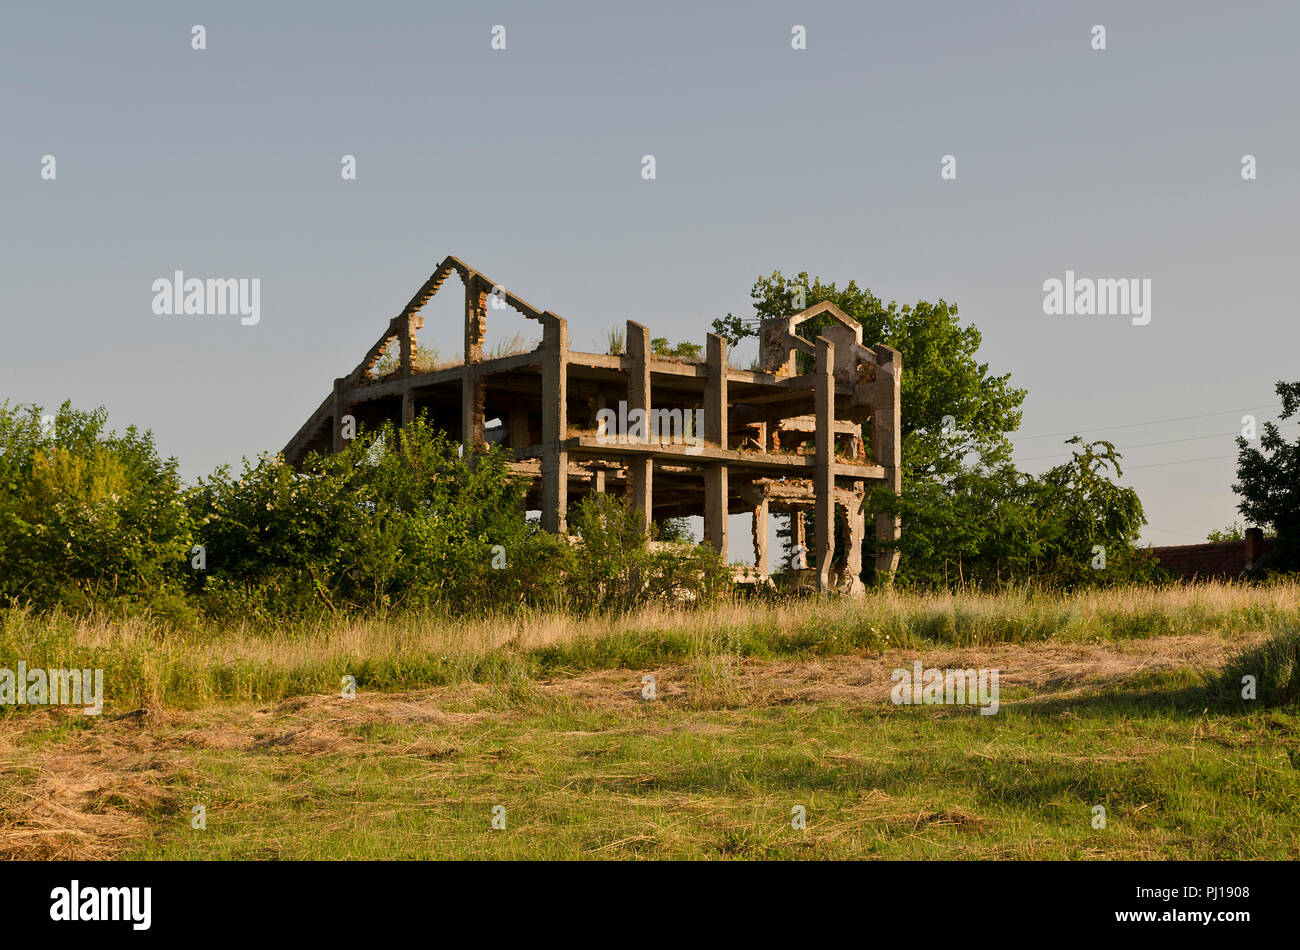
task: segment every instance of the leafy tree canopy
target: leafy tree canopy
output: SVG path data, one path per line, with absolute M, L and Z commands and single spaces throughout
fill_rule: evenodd
M 1264 423 L 1258 448 L 1251 446 L 1245 438 L 1238 437 L 1237 481 L 1232 487 L 1240 498 L 1238 509 L 1250 523 L 1269 527 L 1276 532 L 1278 542 L 1266 568 L 1287 571 L 1300 570 L 1300 436 L 1293 442 L 1286 442 L 1276 424 L 1270 421 Z M 1274 388 L 1282 401 L 1281 420 L 1288 420 L 1300 411 L 1300 382 L 1288 383 L 1280 380 Z
M 790 279 L 779 271 L 758 279 L 751 290 L 756 318 L 746 319 L 729 314 L 713 322 L 713 329 L 734 344 L 758 333 L 758 320 L 788 315 L 829 300 L 863 326 L 863 341 L 869 345 L 883 343 L 900 351 L 903 368 L 901 387 L 902 452 L 906 480 L 954 475 L 970 462 L 991 468 L 1009 459 L 1011 447 L 1009 436 L 1019 427 L 1025 391 L 1010 385 L 1010 374 L 995 375 L 976 355 L 983 338 L 976 327 L 959 323 L 957 307 L 941 299 L 936 304 L 920 300 L 914 305 L 886 304 L 852 280 L 843 289 L 802 272 Z M 802 323 L 797 331 L 811 341 L 831 320 L 823 315 Z
M 1065 444 L 1076 446 L 1071 460 L 1036 477 L 1017 471 L 1011 463 L 1011 436 L 1020 425 L 1026 391 L 1011 385 L 1009 374 L 996 374 L 977 356 L 982 339 L 978 328 L 960 323 L 956 306 L 943 300 L 905 305 L 887 303 L 852 281 L 841 287 L 802 272 L 790 279 L 777 271 L 753 284 L 754 317 L 746 318 L 729 314 L 713 322 L 713 330 L 734 343 L 757 334 L 762 319 L 787 316 L 828 300 L 862 325 L 864 344 L 884 343 L 898 350 L 902 357 L 901 404 L 903 491 L 899 498 L 884 490 L 870 493 L 870 512 L 896 512 L 903 518 L 899 580 L 928 585 L 975 582 L 992 584 L 1029 575 L 1065 585 L 1114 581 L 1151 573 L 1149 563 L 1134 549 L 1145 518 L 1136 492 L 1113 483 L 1121 474 L 1113 444 L 1072 439 Z M 811 341 L 832 319 L 825 315 L 805 321 L 796 331 Z M 1094 548 L 1105 548 L 1105 569 L 1094 568 Z M 803 357 L 800 371 L 811 367 Z

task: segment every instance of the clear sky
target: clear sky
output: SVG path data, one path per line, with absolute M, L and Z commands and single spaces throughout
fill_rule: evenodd
M 702 341 L 713 317 L 749 311 L 753 279 L 776 269 L 865 285 L 886 300 L 947 299 L 984 333 L 983 359 L 1029 392 L 1016 458 L 1032 472 L 1062 460 L 1062 437 L 1077 432 L 1118 443 L 1151 522 L 1143 537 L 1156 544 L 1187 543 L 1235 520 L 1233 441 L 1245 409 L 1270 417 L 1276 379 L 1300 379 L 1300 320 L 1296 312 L 1300 146 L 1300 3 L 1284 2 L 517 3 L 8 3 L 0 18 L 0 400 L 109 408 L 111 424 L 148 426 L 189 478 L 283 445 L 445 255 L 454 254 L 534 304 L 566 316 L 575 348 L 603 349 L 607 328 L 633 318 L 664 337 Z M 155 316 L 151 283 L 180 269 L 189 276 L 261 279 L 261 318 Z M 1152 280 L 1151 320 L 1043 314 L 1043 281 L 1081 276 Z M 424 338 L 449 355 L 460 346 L 459 301 L 429 307 Z M 489 317 L 489 344 L 533 325 Z M 357 180 L 341 178 L 343 155 L 356 156 Z M 942 156 L 956 157 L 956 180 L 940 178 Z M 1242 180 L 1242 156 L 1255 155 L 1257 179 Z M 792 50 L 792 26 L 806 27 L 807 49 Z M 206 50 L 191 48 L 193 25 L 206 27 Z M 656 179 L 641 178 L 644 154 L 656 156 Z M 493 26 L 505 26 L 506 50 L 491 49 Z M 1093 26 L 1106 27 L 1106 50 L 1093 50 Z M 43 156 L 55 156 L 56 179 L 42 179 Z

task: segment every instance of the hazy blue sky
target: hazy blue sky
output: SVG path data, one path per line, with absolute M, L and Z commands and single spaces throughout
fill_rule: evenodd
M 664 336 L 699 340 L 723 312 L 748 313 L 754 277 L 778 269 L 864 284 L 886 300 L 947 299 L 984 332 L 983 360 L 1029 391 L 1017 457 L 1033 472 L 1060 460 L 1062 432 L 1115 439 L 1152 521 L 1144 536 L 1153 543 L 1186 543 L 1234 520 L 1232 441 L 1245 408 L 1275 406 L 1274 381 L 1300 378 L 1300 321 L 1296 314 L 1300 3 L 1271 3 L 654 3 L 174 3 L 6 5 L 0 16 L 0 275 L 0 400 L 108 407 L 113 425 L 146 425 L 190 477 L 282 445 L 445 255 L 454 254 L 535 304 L 566 316 L 577 349 L 602 348 L 606 328 L 632 318 Z M 189 276 L 261 278 L 261 324 L 241 327 L 237 317 L 154 315 L 151 283 L 179 268 Z M 1043 315 L 1043 282 L 1070 269 L 1081 276 L 1150 278 L 1153 319 Z M 429 308 L 425 336 L 449 354 L 460 346 L 459 300 Z M 533 325 L 490 318 L 489 341 Z M 357 156 L 357 181 L 340 178 L 342 155 Z M 657 180 L 641 179 L 641 155 L 656 156 Z M 943 155 L 956 156 L 957 180 L 940 180 Z M 791 49 L 792 25 L 807 27 L 807 50 Z M 1244 154 L 1257 157 L 1258 180 L 1241 179 Z M 490 49 L 493 25 L 506 26 L 507 50 Z M 207 50 L 191 49 L 192 25 L 206 26 Z M 1107 50 L 1090 48 L 1094 24 L 1106 26 Z M 40 178 L 45 154 L 56 156 L 57 179 Z

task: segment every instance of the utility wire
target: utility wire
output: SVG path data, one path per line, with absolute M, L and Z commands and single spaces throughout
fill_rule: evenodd
M 1127 466 L 1123 466 L 1124 471 L 1128 471 L 1147 468 L 1186 464 L 1227 459 L 1236 459 L 1237 455 L 1223 455 L 1219 456 L 1155 463 L 1149 463 L 1141 465 Z
M 1211 439 L 1235 438 L 1240 435 L 1240 431 L 1231 433 L 1217 434 L 1128 445 L 1115 447 L 1117 452 L 1126 451 L 1133 449 L 1158 446 Z M 1071 450 L 1067 450 L 1047 455 L 1020 459 L 1021 462 L 1027 462 L 1059 458 L 1072 454 Z
M 1125 474 L 1131 471 L 1139 469 L 1187 464 L 1202 462 L 1237 458 L 1236 454 L 1219 456 L 1154 463 L 1148 463 L 1140 465 L 1128 465 L 1126 464 L 1121 466 Z
M 1108 431 L 1114 429 L 1122 429 L 1207 418 L 1239 412 L 1247 412 L 1279 408 L 1280 404 L 1259 406 L 1186 416 L 1107 426 L 1100 426 L 1087 429 L 1050 433 L 1028 436 L 1017 435 L 1013 438 L 1025 440 L 1076 435 L 1086 432 Z

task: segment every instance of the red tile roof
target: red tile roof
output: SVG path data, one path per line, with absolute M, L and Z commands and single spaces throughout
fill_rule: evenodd
M 1160 565 L 1185 580 L 1235 579 L 1246 570 L 1246 541 L 1236 541 L 1156 547 L 1151 549 Z M 1268 554 L 1275 542 L 1272 538 L 1263 540 L 1262 554 Z

